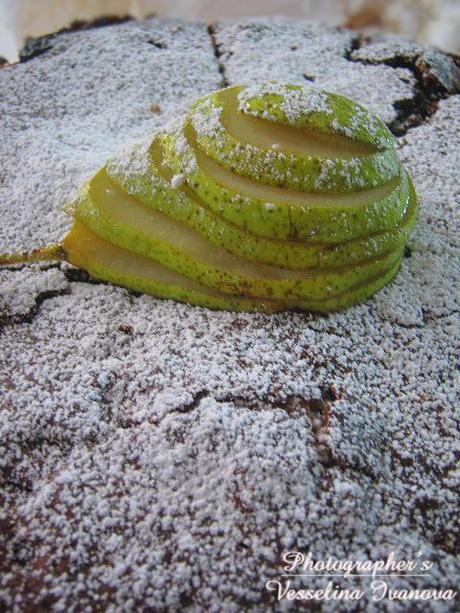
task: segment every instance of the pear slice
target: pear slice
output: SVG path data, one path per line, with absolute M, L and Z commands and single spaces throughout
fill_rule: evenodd
M 380 290 L 394 278 L 400 268 L 403 257 L 401 253 L 392 266 L 369 279 L 365 283 L 361 283 L 341 293 L 324 300 L 314 301 L 301 301 L 296 303 L 294 307 L 305 310 L 325 313 L 340 310 L 345 308 L 362 302 L 368 299 Z
M 238 90 L 238 110 L 243 114 L 297 129 L 307 129 L 319 138 L 333 136 L 336 142 L 340 145 L 340 136 L 346 137 L 347 147 L 370 145 L 377 149 L 394 148 L 397 144 L 397 140 L 381 120 L 361 105 L 342 95 L 319 89 L 313 86 L 271 82 L 243 87 Z
M 236 311 L 253 311 L 272 312 L 282 309 L 282 304 L 272 301 L 252 299 L 229 295 L 204 286 L 150 259 L 114 245 L 93 233 L 80 222 L 75 221 L 71 230 L 63 240 L 62 247 L 70 263 L 87 271 L 92 277 L 113 283 L 131 289 L 163 298 L 167 298 L 215 309 L 224 309 Z
M 374 144 L 345 137 L 340 132 L 340 125 L 336 116 L 336 131 L 325 134 L 316 129 L 276 123 L 242 113 L 238 106 L 238 95 L 244 93 L 244 87 L 235 86 L 209 95 L 197 101 L 190 111 L 186 124 L 186 129 L 193 129 L 197 143 L 206 154 L 229 170 L 260 183 L 302 191 L 339 192 L 358 191 L 386 183 L 399 173 L 400 163 L 393 148 L 378 149 Z M 318 90 L 311 88 L 311 97 L 319 96 Z M 302 92 L 305 97 L 310 88 L 303 88 Z M 269 117 L 269 108 L 267 103 L 266 113 Z
M 399 262 L 379 277 L 364 285 L 360 284 L 351 291 L 330 298 L 324 301 L 299 301 L 288 305 L 280 301 L 252 299 L 227 294 L 202 285 L 148 258 L 131 252 L 112 244 L 93 233 L 78 221 L 74 221 L 72 228 L 59 247 L 60 251 L 70 263 L 87 271 L 92 277 L 161 298 L 171 299 L 213 309 L 222 309 L 234 311 L 257 311 L 270 313 L 291 308 L 322 312 L 333 311 L 362 301 L 375 293 L 391 280 L 398 270 Z
M 322 243 L 335 243 L 361 238 L 391 230 L 400 225 L 411 205 L 412 199 L 408 176 L 401 165 L 400 175 L 384 185 L 356 193 L 336 194 L 322 194 L 301 192 L 265 185 L 233 173 L 204 154 L 197 145 L 190 130 L 183 134 L 178 129 L 163 137 L 165 161 L 176 173 L 185 175 L 188 184 L 205 204 L 221 217 L 257 235 L 270 238 L 303 241 L 309 244 Z
M 8 255 L 0 253 L 0 265 L 6 265 L 22 262 L 34 262 L 50 260 L 63 260 L 85 270 L 94 278 L 161 298 L 171 299 L 213 309 L 221 309 L 235 311 L 258 311 L 268 313 L 291 309 L 299 309 L 320 312 L 329 312 L 344 308 L 363 301 L 373 295 L 389 282 L 396 274 L 400 264 L 400 259 L 390 268 L 367 282 L 358 284 L 353 288 L 324 300 L 296 301 L 288 302 L 248 298 L 224 293 L 202 285 L 150 259 L 114 245 L 93 233 L 78 220 L 74 220 L 72 227 L 61 244 L 52 244 L 30 252 Z
M 310 243 L 262 238 L 257 236 L 230 222 L 226 221 L 211 211 L 190 188 L 184 180 L 175 187 L 171 187 L 174 182 L 173 170 L 168 166 L 163 157 L 162 141 L 165 137 L 159 133 L 155 139 L 148 152 L 140 151 L 135 148 L 127 154 L 130 156 L 129 163 L 121 165 L 115 161 L 109 162 L 106 168 L 108 175 L 124 191 L 146 204 L 195 230 L 204 236 L 215 245 L 223 247 L 232 253 L 248 259 L 294 270 L 300 270 L 311 267 L 324 268 L 364 262 L 403 246 L 415 221 L 416 205 L 415 197 L 411 199 L 405 215 L 399 224 L 393 230 L 369 236 L 363 239 L 352 240 L 335 244 Z M 144 166 L 137 157 L 150 156 L 150 164 Z M 128 173 L 123 171 L 126 166 L 132 170 Z M 407 180 L 406 172 L 403 181 Z
M 212 244 L 203 236 L 163 214 L 148 207 L 123 192 L 110 180 L 105 171 L 101 170 L 93 178 L 75 205 L 73 215 L 97 235 L 121 247 L 152 259 L 204 285 L 229 293 L 253 297 L 283 300 L 288 303 L 294 300 L 323 300 L 366 281 L 387 270 L 400 258 L 402 247 L 369 262 L 349 267 L 322 270 L 312 269 L 295 271 L 251 261 L 234 255 L 222 248 Z

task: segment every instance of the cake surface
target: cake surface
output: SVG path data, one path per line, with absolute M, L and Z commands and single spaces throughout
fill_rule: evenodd
M 399 138 L 400 156 L 414 180 L 420 200 L 419 218 L 397 279 L 367 303 L 330 316 L 293 313 L 270 315 L 214 312 L 132 293 L 91 280 L 66 264 L 1 268 L 0 431 L 0 605 L 9 610 L 156 610 L 189 611 L 294 610 L 299 603 L 278 600 L 265 584 L 282 576 L 284 551 L 311 552 L 315 559 L 386 559 L 392 552 L 405 560 L 419 553 L 434 564 L 428 576 L 392 579 L 391 588 L 455 589 L 459 578 L 459 406 L 458 365 L 460 308 L 458 304 L 460 119 L 459 70 L 453 57 L 390 37 L 368 38 L 320 25 L 280 20 L 240 21 L 212 26 L 154 19 L 54 36 L 41 42 L 20 65 L 0 67 L 0 251 L 29 249 L 61 238 L 70 223 L 60 208 L 76 194 L 78 186 L 115 152 L 182 113 L 194 98 L 229 84 L 273 79 L 302 83 L 306 79 L 356 100 L 381 116 Z M 455 611 L 455 601 L 410 602 L 413 611 Z M 369 578 L 355 578 L 353 584 L 366 590 L 360 610 L 382 610 L 370 599 Z M 344 602 L 317 604 L 323 610 L 347 610 Z M 310 578 L 308 587 L 324 587 L 324 578 Z M 392 603 L 396 610 L 407 610 L 407 603 Z

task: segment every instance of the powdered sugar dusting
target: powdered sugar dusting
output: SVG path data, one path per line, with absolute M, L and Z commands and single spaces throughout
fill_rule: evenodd
M 177 174 L 172 176 L 171 182 L 171 186 L 175 189 L 179 187 L 184 184 L 185 180 L 185 175 L 181 173 L 182 174 Z
M 391 101 L 412 99 L 415 80 L 410 70 L 397 69 L 384 65 L 368 65 L 347 60 L 347 56 L 351 49 L 356 33 L 339 28 L 333 29 L 322 24 L 284 19 L 272 20 L 261 18 L 222 23 L 215 28 L 215 35 L 228 83 L 245 84 L 262 83 L 273 80 L 304 85 L 314 81 L 314 85 L 329 91 L 340 93 L 367 107 L 386 122 L 392 121 L 396 113 Z
M 155 137 L 156 132 L 141 141 L 129 144 L 116 155 L 109 159 L 107 163 L 107 172 L 111 175 L 118 175 L 127 178 L 145 174 L 149 171 L 150 163 L 149 149 Z
M 175 21 L 148 20 L 141 23 L 129 23 L 106 28 L 59 35 L 48 52 L 22 65 L 3 68 L 0 72 L 0 115 L 3 119 L 0 134 L 0 165 L 2 176 L 0 184 L 0 210 L 3 222 L 0 227 L 0 242 L 4 250 L 26 250 L 44 243 L 58 241 L 69 226 L 69 218 L 60 213 L 62 207 L 75 196 L 80 184 L 115 154 L 131 142 L 144 139 L 157 128 L 185 112 L 196 97 L 218 88 L 221 81 L 215 71 L 215 60 L 206 27 L 201 24 L 186 25 Z M 152 102 L 160 106 L 161 113 L 151 112 Z M 160 40 L 161 48 L 155 45 Z
M 413 62 L 416 68 L 425 70 L 425 77 L 437 83 L 451 93 L 460 92 L 460 68 L 453 58 L 434 48 L 426 48 L 414 42 L 404 41 L 397 37 L 387 33 L 376 33 L 370 40 L 366 40 L 360 47 L 352 52 L 351 58 L 356 61 L 383 63 L 394 63 L 394 57 L 404 58 L 404 62 Z
M 222 108 L 212 104 L 212 100 L 207 96 L 205 99 L 194 106 L 192 117 L 192 124 L 195 130 L 202 136 L 215 136 L 223 133 L 224 129 L 221 122 Z
M 259 85 L 251 85 L 240 92 L 238 96 L 239 109 L 244 112 L 250 112 L 250 108 L 249 103 L 251 98 L 267 95 L 273 95 L 280 98 L 280 104 L 281 108 L 290 122 L 295 125 L 297 120 L 309 113 L 319 113 L 332 114 L 328 99 L 326 92 L 317 89 L 313 87 L 291 87 L 281 84 L 272 82 Z M 270 111 L 267 110 L 264 116 L 270 120 Z
M 35 265 L 27 267 L 20 271 L 13 269 L 9 270 L 0 268 L 0 284 L 1 288 L 0 301 L 0 312 L 5 317 L 13 316 L 20 317 L 33 312 L 36 306 L 36 298 L 38 294 L 42 293 L 51 294 L 69 290 L 69 283 L 62 271 L 55 267 L 42 269 Z
M 409 558 L 419 551 L 433 563 L 428 586 L 454 588 L 460 569 L 458 561 L 458 388 L 455 383 L 459 320 L 457 260 L 459 255 L 458 178 L 460 96 L 442 101 L 435 116 L 401 140 L 401 154 L 415 181 L 421 200 L 420 217 L 397 280 L 364 305 L 325 317 L 290 312 L 272 316 L 218 312 L 131 294 L 121 288 L 70 281 L 60 269 L 2 271 L 2 287 L 10 287 L 8 315 L 26 313 L 40 295 L 38 312 L 16 324 L 7 318 L 1 345 L 0 475 L 2 480 L 0 598 L 6 610 L 73 609 L 138 610 L 144 608 L 191 611 L 277 610 L 277 603 L 264 587 L 266 581 L 281 575 L 280 554 L 287 549 L 311 550 L 315 557 L 384 558 L 392 551 Z M 21 193 L 16 217 L 5 207 L 5 215 L 13 235 L 7 246 L 47 239 L 49 227 L 55 228 L 57 207 L 28 209 L 60 187 L 71 170 L 46 148 L 47 182 L 43 182 L 41 157 L 29 157 L 27 178 L 18 167 L 30 151 L 38 152 L 44 133 L 30 125 L 27 145 L 20 130 L 8 132 L 8 152 L 2 139 L 0 155 L 10 170 L 3 178 L 3 194 Z M 173 36 L 177 71 L 185 83 L 197 74 L 186 58 L 196 59 L 190 37 L 203 41 L 200 29 L 182 24 Z M 337 30 L 308 27 L 308 40 L 328 58 L 337 55 Z M 200 51 L 209 71 L 189 89 L 199 95 L 221 77 L 210 48 Z M 8 71 L 15 75 L 9 98 L 25 92 L 29 71 L 36 72 L 43 58 Z M 163 112 L 174 114 L 179 104 L 167 76 L 156 82 L 170 102 L 161 101 Z M 240 25 L 265 40 L 276 38 L 280 25 Z M 1 117 L 6 122 L 29 122 L 26 101 Z M 102 29 L 89 37 L 94 53 L 115 35 L 116 30 Z M 133 35 L 131 51 L 123 50 L 132 70 L 143 61 Z M 404 577 L 397 581 L 400 588 L 427 587 L 426 579 Z M 262 68 L 257 55 L 245 59 L 248 75 Z M 54 70 L 64 71 L 69 89 L 77 79 L 62 62 Z M 87 169 L 84 149 L 74 150 L 74 161 Z M 119 143 L 133 139 L 127 124 L 118 132 Z M 150 21 L 149 29 L 171 32 L 172 26 Z M 439 603 L 423 602 L 423 611 L 440 611 Z M 279 55 L 273 45 L 273 64 L 280 63 L 284 53 L 281 41 Z M 315 577 L 308 586 L 325 587 L 321 579 Z M 31 215 L 37 218 L 38 229 L 30 230 Z M 48 119 L 50 134 L 56 124 L 52 115 Z M 389 89 L 386 104 L 397 99 Z M 374 605 L 365 599 L 362 604 L 371 612 Z M 64 295 L 41 294 L 49 288 Z M 356 577 L 357 587 L 367 581 Z

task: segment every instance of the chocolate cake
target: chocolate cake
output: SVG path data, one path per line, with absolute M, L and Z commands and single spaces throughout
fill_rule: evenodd
M 364 304 L 327 316 L 293 312 L 272 315 L 219 312 L 158 299 L 94 281 L 79 270 L 62 263 L 0 268 L 0 468 L 0 608 L 10 611 L 276 611 L 301 609 L 331 611 L 458 611 L 458 600 L 415 597 L 423 590 L 458 590 L 460 570 L 459 474 L 459 257 L 460 73 L 457 58 L 387 35 L 366 36 L 317 24 L 279 19 L 246 20 L 208 25 L 152 19 L 57 34 L 29 45 L 21 63 L 0 68 L 0 252 L 30 249 L 61 238 L 71 222 L 61 210 L 83 181 L 114 153 L 181 114 L 197 96 L 229 84 L 276 80 L 298 83 L 309 81 L 357 100 L 379 115 L 399 138 L 401 157 L 415 182 L 420 201 L 420 215 L 396 280 Z M 310 553 L 315 560 L 424 559 L 433 563 L 428 572 L 387 577 L 388 588 L 413 597 L 374 602 L 371 576 L 290 578 L 292 589 L 355 589 L 364 591 L 360 600 L 279 600 L 273 582 L 286 582 L 286 552 Z

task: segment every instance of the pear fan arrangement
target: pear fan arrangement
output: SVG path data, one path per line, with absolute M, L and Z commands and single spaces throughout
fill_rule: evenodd
M 0 263 L 45 259 L 64 259 L 97 278 L 152 295 L 219 309 L 274 311 L 295 308 L 324 312 L 336 310 L 364 300 L 388 283 L 398 271 L 406 241 L 415 221 L 417 201 L 412 181 L 395 153 L 395 139 L 383 123 L 361 106 L 340 95 L 298 85 L 271 83 L 254 86 L 233 86 L 197 99 L 184 119 L 112 159 L 83 185 L 76 200 L 67 207 L 74 219 L 72 228 L 59 245 L 51 245 L 28 254 L 0 257 Z

